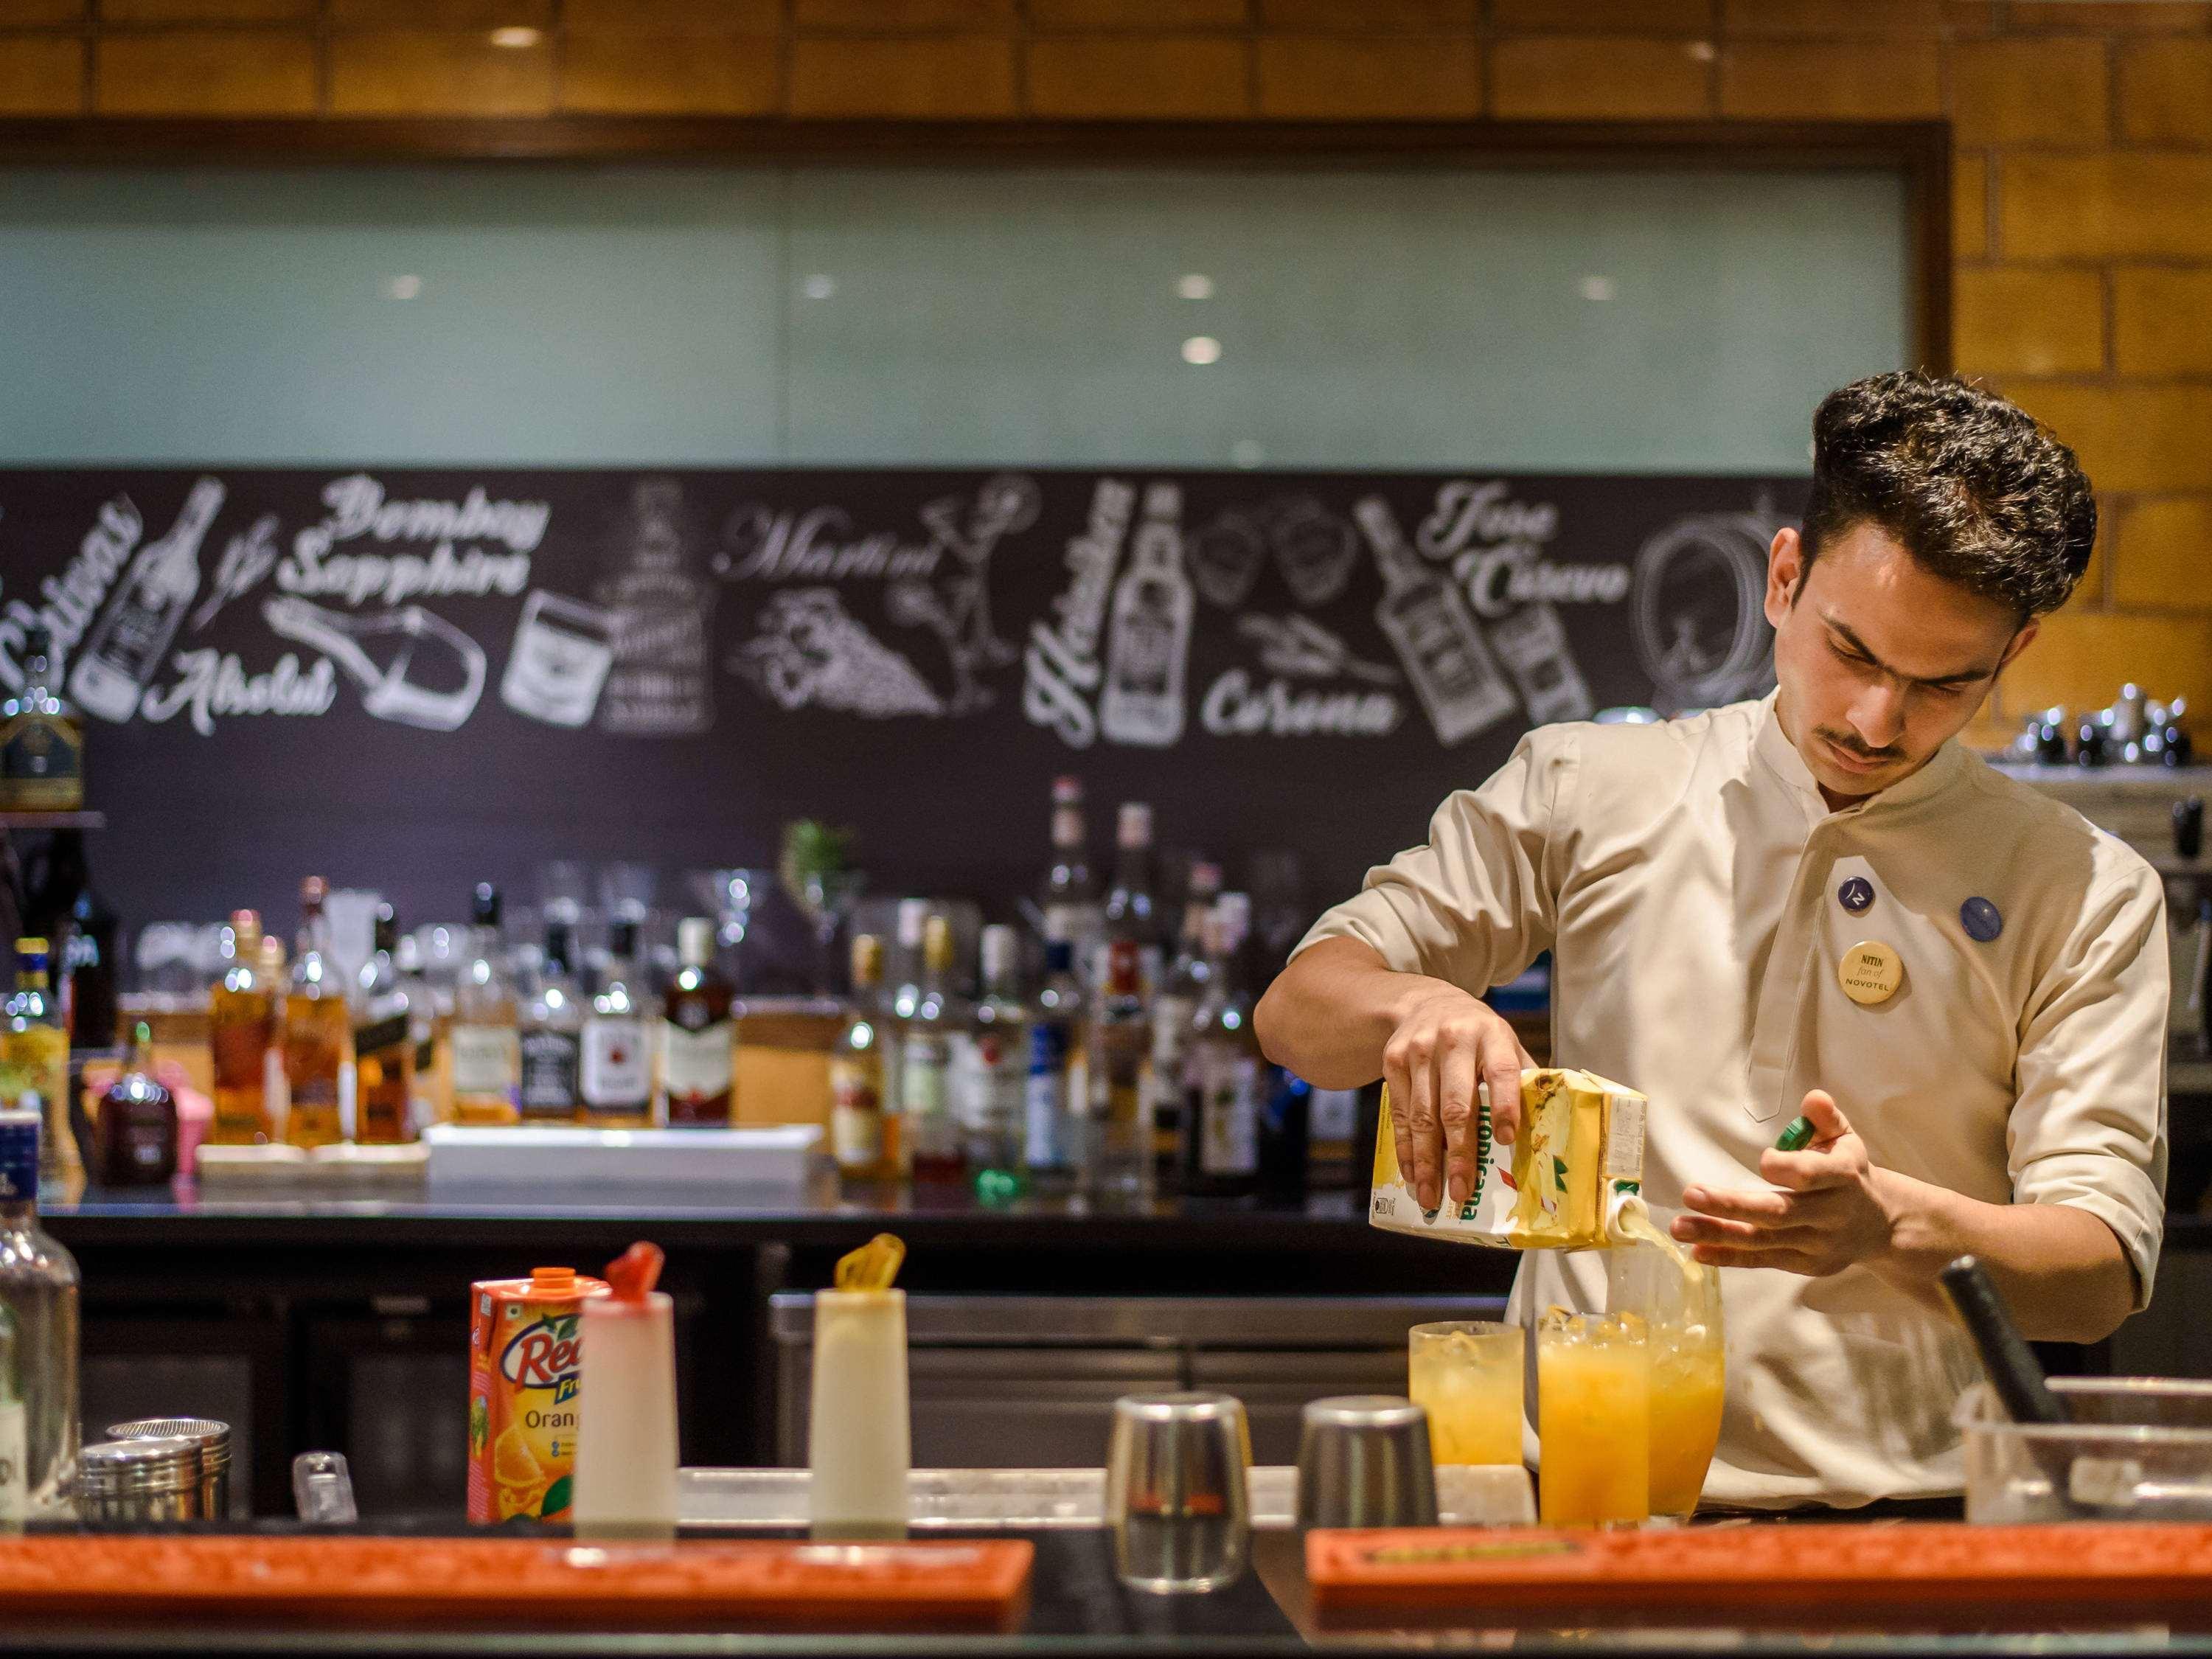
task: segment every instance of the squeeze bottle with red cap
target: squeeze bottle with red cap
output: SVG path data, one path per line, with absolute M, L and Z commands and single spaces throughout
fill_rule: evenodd
M 582 1418 L 576 1450 L 573 1520 L 579 1538 L 647 1540 L 672 1538 L 678 1521 L 678 1426 L 672 1298 L 654 1289 L 664 1259 L 659 1247 L 640 1241 L 606 1269 L 612 1294 L 585 1304 L 582 1325 Z

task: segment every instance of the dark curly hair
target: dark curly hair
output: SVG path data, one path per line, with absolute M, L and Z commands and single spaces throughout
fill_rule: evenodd
M 1929 572 L 2016 609 L 2024 622 L 2057 609 L 2068 598 L 2089 562 L 2098 520 L 2091 485 L 2071 450 L 2016 405 L 1958 379 L 1899 371 L 1863 379 L 1830 393 L 1814 418 L 1814 476 L 1802 534 L 1808 571 L 1826 540 L 1869 521 L 1900 542 Z

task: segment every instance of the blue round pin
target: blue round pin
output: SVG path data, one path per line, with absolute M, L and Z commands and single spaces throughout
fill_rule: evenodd
M 1875 899 L 1875 892 L 1870 882 L 1863 877 L 1853 877 L 1845 880 L 1838 890 L 1838 900 L 1844 908 L 1855 915 L 1863 913 L 1870 908 Z
M 1989 943 L 1997 939 L 2002 931 L 2003 921 L 1998 908 L 1988 898 L 1977 896 L 1969 898 L 1962 903 L 1960 912 L 1961 924 L 1967 934 L 1977 942 Z

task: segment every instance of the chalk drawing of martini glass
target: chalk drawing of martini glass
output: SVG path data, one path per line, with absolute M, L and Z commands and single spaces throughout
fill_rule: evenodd
M 453 625 L 416 605 L 361 617 L 338 613 L 293 597 L 264 600 L 262 612 L 274 632 L 323 653 L 362 688 L 363 709 L 377 718 L 435 731 L 453 731 L 466 722 L 482 693 L 486 676 L 487 653 L 477 642 Z

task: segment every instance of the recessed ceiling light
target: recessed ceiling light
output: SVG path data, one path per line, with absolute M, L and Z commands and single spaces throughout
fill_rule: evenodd
M 522 50 L 537 46 L 543 39 L 542 31 L 536 27 L 526 26 L 507 26 L 493 29 L 489 35 L 489 44 L 499 48 Z
M 418 296 L 423 287 L 422 278 L 419 275 L 404 274 L 389 276 L 383 284 L 383 290 L 386 297 L 397 301 L 408 301 Z
M 1190 337 L 1182 342 L 1180 353 L 1187 363 L 1201 366 L 1212 364 L 1219 360 L 1223 349 L 1218 340 L 1212 337 L 1200 335 Z
M 1187 300 L 1201 301 L 1212 298 L 1215 289 L 1212 279 L 1206 274 L 1194 272 L 1182 276 L 1177 284 L 1177 291 L 1180 296 Z
M 1582 278 L 1578 285 L 1580 294 L 1585 300 L 1594 302 L 1605 302 L 1613 301 L 1618 293 L 1613 278 L 1600 275 L 1589 275 Z
M 1231 453 L 1232 462 L 1237 468 L 1249 470 L 1259 467 L 1265 461 L 1265 452 L 1262 445 L 1255 440 L 1248 438 L 1237 441 L 1232 445 Z
M 826 273 L 815 273 L 808 276 L 803 280 L 802 291 L 806 298 L 818 301 L 826 300 L 833 296 L 836 289 L 836 282 L 833 276 Z

